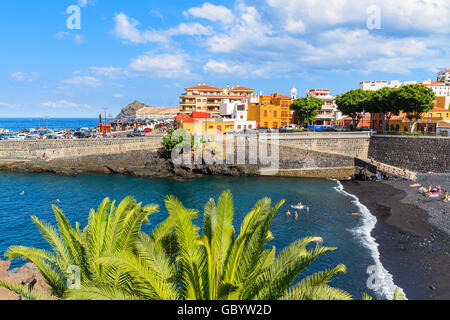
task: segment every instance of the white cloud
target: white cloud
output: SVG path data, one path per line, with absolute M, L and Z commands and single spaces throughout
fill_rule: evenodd
M 416 68 L 429 70 L 437 67 L 447 67 L 450 50 L 450 45 L 446 33 L 450 32 L 450 2 L 442 0 L 431 0 L 427 1 L 413 0 L 415 4 L 405 0 L 395 2 L 382 0 L 376 3 L 380 5 L 382 16 L 382 30 L 368 30 L 366 22 L 369 16 L 367 9 L 374 1 L 359 0 L 330 0 L 324 5 L 317 0 L 267 0 L 254 6 L 247 6 L 243 0 L 237 0 L 233 12 L 234 21 L 231 25 L 222 24 L 216 33 L 206 37 L 202 44 L 213 56 L 202 66 L 205 73 L 231 74 L 244 71 L 250 76 L 277 74 L 287 76 L 304 75 L 310 73 L 335 71 L 340 72 L 357 71 L 366 73 L 379 71 L 394 73 L 407 73 Z M 440 30 L 434 32 L 434 27 Z M 201 14 L 195 16 L 203 18 Z M 216 58 L 220 53 L 220 59 Z
M 93 88 L 97 88 L 101 86 L 101 81 L 98 79 L 94 77 L 90 76 L 77 76 L 72 78 L 64 80 L 61 82 L 64 84 L 72 86 L 85 86 Z
M 127 42 L 136 44 L 151 43 L 165 43 L 169 40 L 166 36 L 157 31 L 151 30 L 141 31 L 136 27 L 140 24 L 136 19 L 130 18 L 124 13 L 120 13 L 115 15 L 115 23 L 114 34 L 119 38 Z
M 118 77 L 127 73 L 123 70 L 121 68 L 117 68 L 112 66 L 108 67 L 98 67 L 92 66 L 94 67 L 89 67 L 89 69 L 91 73 L 96 75 L 108 77 L 113 78 Z
M 170 78 L 186 76 L 190 74 L 190 68 L 187 62 L 189 60 L 189 56 L 185 54 L 181 53 L 169 54 L 153 54 L 152 52 L 148 52 L 132 60 L 129 66 L 132 70 L 143 73 L 147 73 L 156 76 L 164 78 Z
M 115 23 L 114 34 L 125 42 L 136 44 L 155 43 L 163 45 L 168 45 L 171 39 L 171 37 L 179 35 L 198 36 L 210 35 L 214 33 L 212 27 L 203 25 L 199 23 L 181 23 L 176 27 L 170 28 L 166 30 L 155 30 L 149 29 L 144 31 L 138 30 L 139 23 L 136 19 L 130 18 L 125 13 L 120 13 L 115 16 Z
M 203 68 L 204 72 L 215 74 L 213 73 L 222 74 L 237 74 L 242 72 L 242 68 L 237 65 L 230 64 L 224 61 L 209 60 L 204 66 Z
M 78 5 L 81 7 L 86 7 L 88 5 L 89 1 L 87 0 L 78 0 Z
M 28 73 L 18 72 L 10 75 L 11 78 L 16 81 L 21 82 L 33 82 L 39 79 L 40 75 L 39 73 L 34 72 Z
M 214 32 L 210 26 L 206 27 L 198 23 L 181 23 L 178 27 L 167 30 L 166 34 L 170 36 L 179 35 L 199 36 L 202 35 L 210 35 L 214 33 Z
M 123 96 L 123 94 L 119 93 L 114 93 L 112 96 L 115 98 L 122 98 Z
M 361 28 L 366 26 L 366 22 L 369 16 L 367 9 L 375 4 L 381 10 L 382 24 L 382 28 L 392 32 L 400 30 L 405 31 L 417 31 L 421 32 L 426 31 L 436 33 L 450 33 L 450 25 L 448 21 L 450 14 L 450 2 L 447 0 L 379 0 L 375 1 L 371 0 L 331 0 L 324 2 L 313 0 L 266 0 L 266 3 L 281 17 L 287 17 L 286 22 L 297 21 L 306 25 L 307 29 L 312 32 L 318 29 L 325 29 L 334 26 L 353 24 L 353 27 Z
M 0 102 L 0 107 L 13 108 L 15 108 L 21 105 L 18 104 L 14 104 L 2 102 Z
M 267 24 L 267 22 L 263 21 L 258 10 L 254 7 L 248 7 L 240 5 L 238 9 L 240 16 L 238 22 L 225 30 L 224 32 L 217 34 L 207 40 L 207 44 L 212 52 L 221 53 L 219 52 L 227 53 L 231 52 L 241 47 L 249 47 L 267 44 L 269 40 L 268 38 L 273 32 L 271 26 Z
M 62 99 L 63 100 L 53 101 L 47 101 L 42 103 L 41 105 L 44 107 L 52 108 L 56 109 L 60 108 L 64 109 L 69 108 L 91 108 L 91 106 L 87 104 L 80 104 Z
M 78 34 L 66 32 L 58 32 L 54 37 L 59 40 L 63 40 L 67 39 L 72 40 L 77 44 L 81 44 L 83 43 L 85 39 L 84 36 Z
M 217 21 L 228 24 L 233 22 L 235 19 L 233 12 L 229 9 L 223 6 L 217 6 L 207 2 L 201 7 L 194 7 L 187 10 L 182 13 L 187 17 L 191 16 L 195 18 L 201 18 L 216 22 Z

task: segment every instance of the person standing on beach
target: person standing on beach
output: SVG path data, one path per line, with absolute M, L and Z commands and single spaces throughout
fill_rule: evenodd
M 444 196 L 443 202 L 448 203 L 450 200 L 448 191 L 445 191 Z

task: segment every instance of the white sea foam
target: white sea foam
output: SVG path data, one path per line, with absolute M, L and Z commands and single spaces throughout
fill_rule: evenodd
M 339 185 L 334 189 L 344 195 L 352 199 L 352 202 L 359 208 L 363 222 L 361 226 L 351 230 L 361 241 L 363 245 L 369 249 L 375 262 L 374 268 L 374 272 L 376 276 L 376 282 L 378 285 L 372 288 L 382 299 L 392 299 L 395 291 L 399 287 L 395 285 L 393 277 L 384 267 L 381 262 L 380 257 L 379 246 L 371 234 L 375 228 L 377 221 L 376 217 L 372 215 L 369 209 L 359 201 L 358 197 L 345 191 L 343 186 L 340 181 L 335 180 Z M 399 288 L 402 293 L 404 294 L 403 290 Z

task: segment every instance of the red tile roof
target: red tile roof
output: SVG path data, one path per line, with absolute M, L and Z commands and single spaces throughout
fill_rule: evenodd
M 442 108 L 435 108 L 430 111 L 428 112 L 450 112 L 450 110 Z
M 450 123 L 448 122 L 439 122 L 438 125 L 439 128 L 450 128 Z
M 446 84 L 441 82 L 432 82 L 430 83 L 419 83 L 419 85 L 430 86 L 446 86 Z
M 276 97 L 274 98 L 283 99 L 291 99 L 291 97 L 284 95 L 278 94 L 274 96 Z
M 183 119 L 183 123 L 194 123 L 197 121 L 193 118 L 190 117 L 184 120 Z
M 178 120 L 182 120 L 190 117 L 186 114 L 181 114 L 179 115 L 174 119 Z
M 192 118 L 197 119 L 202 119 L 211 118 L 211 114 L 205 112 L 201 112 L 195 111 L 192 113 Z
M 188 90 L 199 90 L 212 91 L 210 90 L 217 91 L 221 91 L 222 89 L 207 85 L 198 85 L 198 86 L 187 88 L 185 89 Z
M 450 72 L 450 69 L 446 69 L 446 70 L 441 71 L 438 73 L 445 73 Z
M 239 86 L 229 91 L 249 91 L 253 92 L 256 90 L 254 89 L 249 88 L 245 87 Z

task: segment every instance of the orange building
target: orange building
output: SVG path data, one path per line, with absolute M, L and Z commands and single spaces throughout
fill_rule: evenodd
M 102 123 L 97 126 L 97 132 L 100 133 L 104 133 L 108 134 L 111 133 L 111 125 L 108 123 Z
M 344 117 L 336 121 L 337 125 L 342 127 L 351 128 L 352 128 L 353 124 L 352 118 L 348 117 Z M 371 126 L 371 116 L 372 115 L 368 114 L 360 120 L 358 125 L 357 128 L 361 128 L 365 127 L 370 128 Z
M 291 122 L 291 114 L 290 109 L 291 101 L 291 97 L 276 93 L 272 95 L 261 95 L 255 100 L 251 99 L 248 108 L 248 121 L 256 121 L 258 127 L 277 128 L 289 125 Z

